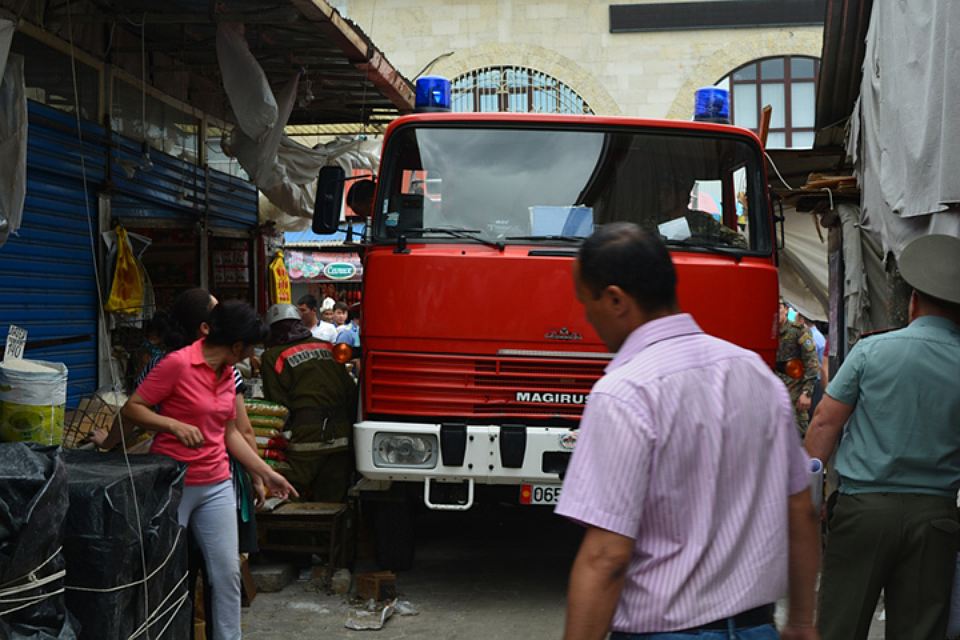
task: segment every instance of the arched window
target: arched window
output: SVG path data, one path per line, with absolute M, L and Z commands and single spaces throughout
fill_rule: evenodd
M 528 68 L 511 66 L 500 66 L 473 70 L 454 79 L 451 88 L 452 110 L 460 112 L 566 113 L 571 114 L 593 114 L 592 110 L 583 98 L 567 85 L 548 75 Z
M 768 105 L 773 107 L 767 145 L 772 148 L 809 148 L 813 145 L 815 130 L 815 92 L 820 63 L 817 58 L 802 56 L 786 56 L 753 61 L 735 70 L 720 80 L 716 85 L 729 89 L 731 98 L 731 118 L 734 124 L 758 131 L 760 114 L 763 106 Z

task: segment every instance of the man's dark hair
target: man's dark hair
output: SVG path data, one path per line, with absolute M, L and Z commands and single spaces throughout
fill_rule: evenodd
M 349 314 L 349 305 L 341 301 L 336 302 L 333 308 L 334 311 L 347 311 Z
M 253 308 L 245 302 L 237 300 L 228 300 L 217 305 L 210 314 L 210 332 L 207 338 L 207 344 L 221 346 L 230 346 L 238 342 L 248 346 L 263 343 L 267 336 L 267 330 Z
M 676 304 L 676 272 L 667 248 L 658 237 L 643 230 L 637 224 L 621 222 L 603 225 L 583 242 L 578 256 L 580 278 L 595 297 L 599 297 L 605 288 L 612 285 L 618 286 L 635 300 L 642 309 L 649 313 L 672 309 Z
M 298 298 L 297 305 L 303 305 L 314 311 L 318 310 L 318 302 L 315 296 L 311 294 L 306 294 Z
M 197 340 L 202 323 L 209 323 L 211 307 L 211 295 L 208 290 L 201 288 L 191 288 L 178 295 L 172 306 L 170 316 L 172 321 L 170 330 L 164 337 L 164 341 L 168 349 L 177 350 Z

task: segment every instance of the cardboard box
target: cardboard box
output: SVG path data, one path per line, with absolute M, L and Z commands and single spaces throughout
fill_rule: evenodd
M 396 585 L 396 577 L 394 573 L 389 571 L 380 571 L 378 572 L 364 573 L 356 575 L 355 580 L 357 596 L 365 600 L 373 599 L 379 601 L 389 600 L 395 598 L 397 594 Z

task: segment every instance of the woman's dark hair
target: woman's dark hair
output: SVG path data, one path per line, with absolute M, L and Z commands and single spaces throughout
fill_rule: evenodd
M 595 297 L 599 297 L 606 287 L 612 285 L 618 286 L 635 300 L 645 312 L 657 312 L 672 309 L 676 304 L 676 272 L 667 248 L 658 237 L 643 230 L 637 224 L 621 222 L 603 225 L 583 242 L 578 257 L 580 278 Z
M 217 305 L 210 314 L 210 332 L 206 339 L 208 344 L 219 346 L 230 346 L 238 342 L 248 346 L 263 343 L 267 335 L 266 327 L 251 306 L 245 302 L 237 300 L 228 300 Z
M 193 342 L 197 339 L 200 332 L 201 324 L 210 322 L 211 300 L 211 294 L 204 288 L 191 288 L 178 295 L 173 304 L 170 315 L 171 327 L 165 338 L 165 344 L 169 350 L 177 350 Z

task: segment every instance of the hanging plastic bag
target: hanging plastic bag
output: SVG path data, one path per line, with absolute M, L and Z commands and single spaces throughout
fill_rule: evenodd
M 144 282 L 143 275 L 136 259 L 126 231 L 122 226 L 116 226 L 117 240 L 117 258 L 109 297 L 105 305 L 105 311 L 128 315 L 138 315 L 143 306 L 144 296 Z

